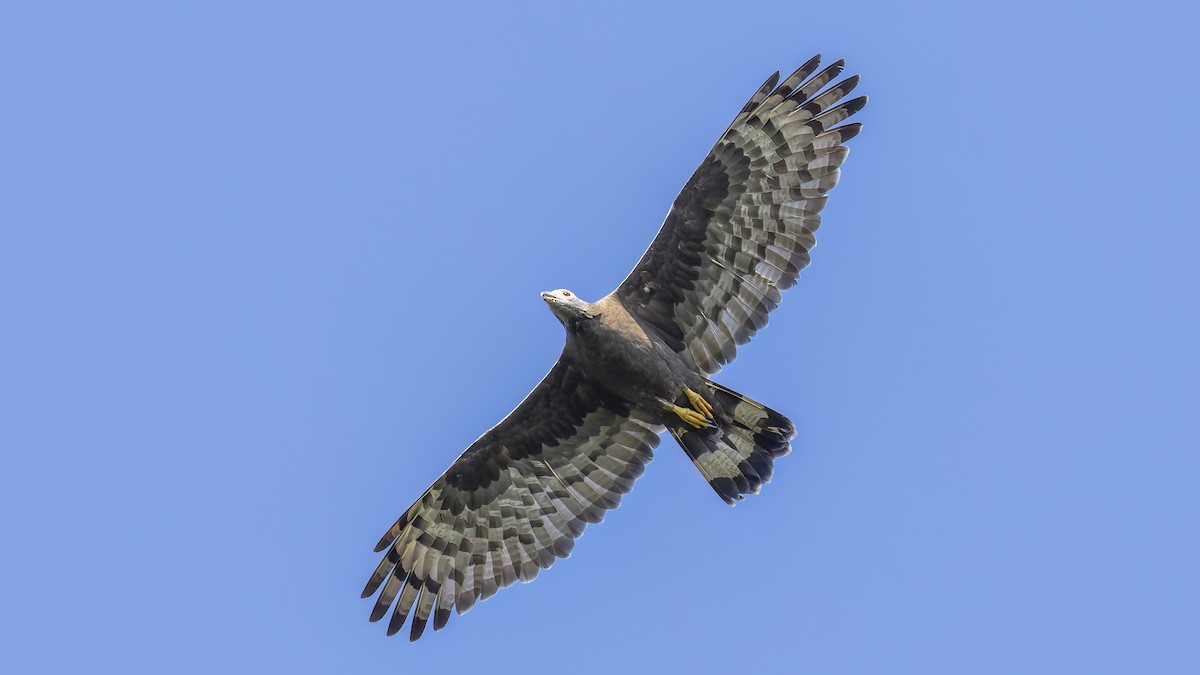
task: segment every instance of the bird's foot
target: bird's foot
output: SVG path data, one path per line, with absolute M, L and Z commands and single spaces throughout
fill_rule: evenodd
M 686 423 L 698 429 L 707 427 L 711 424 L 708 419 L 698 411 L 675 405 L 671 407 L 672 412 L 680 418 Z
M 712 422 L 714 419 L 712 406 L 699 394 L 689 388 L 685 388 L 684 392 L 693 408 L 703 416 L 707 421 Z

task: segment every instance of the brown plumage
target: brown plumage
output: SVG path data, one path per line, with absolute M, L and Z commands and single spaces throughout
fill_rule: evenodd
M 641 475 L 664 428 L 671 433 L 718 494 L 731 505 L 770 481 L 774 460 L 788 452 L 795 428 L 786 417 L 707 379 L 735 357 L 737 348 L 765 326 L 770 313 L 807 264 L 827 192 L 835 185 L 848 150 L 842 143 L 859 133 L 860 124 L 839 125 L 865 105 L 865 96 L 837 104 L 857 85 L 857 75 L 830 86 L 842 69 L 841 60 L 819 72 L 816 56 L 777 86 L 779 74 L 772 75 L 747 103 L 677 197 L 657 237 L 627 279 L 611 294 L 591 304 L 562 289 L 542 295 L 566 329 L 567 341 L 557 364 L 514 412 L 474 442 L 386 532 L 375 550 L 387 552 L 365 587 L 363 598 L 380 592 L 370 619 L 379 620 L 392 609 L 388 633 L 395 634 L 411 613 L 410 640 L 420 637 L 432 615 L 436 631 L 444 626 L 452 610 L 461 613 L 514 581 L 529 581 L 558 558 L 567 556 L 588 523 L 599 522 Z

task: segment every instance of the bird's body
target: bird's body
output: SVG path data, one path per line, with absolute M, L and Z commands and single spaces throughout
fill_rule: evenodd
M 454 610 L 460 614 L 514 581 L 529 581 L 559 558 L 567 556 L 587 524 L 599 522 L 641 475 L 663 431 L 668 430 L 719 496 L 731 505 L 771 480 L 775 459 L 788 453 L 796 429 L 785 416 L 709 380 L 758 331 L 807 263 L 828 191 L 835 185 L 848 149 L 842 144 L 858 133 L 860 124 L 840 124 L 864 106 L 866 97 L 838 102 L 856 86 L 857 75 L 832 84 L 843 68 L 840 61 L 818 72 L 819 57 L 814 57 L 781 83 L 777 72 L 749 100 L 676 198 L 659 233 L 631 273 L 614 292 L 590 304 L 565 289 L 541 294 L 568 334 L 561 357 L 545 378 L 513 412 L 474 442 L 384 534 L 375 550 L 387 552 L 364 589 L 363 598 L 379 592 L 370 620 L 380 620 L 393 607 L 388 633 L 395 634 L 412 613 L 411 640 L 421 636 L 430 617 L 440 630 Z
M 615 295 L 611 294 L 589 305 L 589 318 L 563 322 L 567 332 L 566 341 L 561 358 L 577 364 L 582 373 L 615 395 L 635 405 L 650 409 L 659 407 L 659 400 L 674 401 L 682 396 L 685 388 L 696 388 L 703 380 L 684 360 L 661 339 L 654 336 L 628 312 Z

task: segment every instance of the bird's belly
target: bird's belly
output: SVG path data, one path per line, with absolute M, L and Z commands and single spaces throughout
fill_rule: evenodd
M 634 344 L 623 342 L 604 349 L 589 350 L 581 365 L 588 376 L 615 394 L 631 402 L 652 406 L 657 399 L 673 400 L 681 394 L 686 384 L 686 367 L 674 353 L 653 345 Z

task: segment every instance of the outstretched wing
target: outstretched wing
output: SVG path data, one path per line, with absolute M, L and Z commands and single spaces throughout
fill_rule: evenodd
M 607 509 L 615 508 L 651 458 L 662 429 L 647 416 L 592 384 L 573 366 L 560 360 L 526 399 L 500 423 L 474 442 L 431 487 L 385 533 L 375 550 L 388 552 L 362 591 L 364 599 L 382 588 L 370 620 L 380 620 L 394 603 L 388 634 L 396 634 L 415 607 L 409 639 L 419 639 L 432 613 L 435 631 L 443 628 L 454 608 L 459 614 L 517 580 L 528 582 L 557 558 L 567 557 L 587 524 L 599 522 Z
M 671 346 L 705 373 L 713 374 L 736 356 L 736 345 L 744 344 L 767 323 L 768 315 L 781 300 L 781 291 L 792 286 L 807 263 L 828 191 L 839 181 L 839 167 L 849 152 L 843 143 L 857 134 L 861 124 L 838 125 L 866 105 L 866 96 L 835 105 L 859 82 L 856 75 L 825 89 L 844 68 L 840 60 L 816 74 L 820 56 L 811 59 L 776 88 L 779 73 L 774 74 L 746 104 L 675 200 L 661 230 L 639 263 L 615 292 L 625 307 L 646 325 L 654 327 Z

